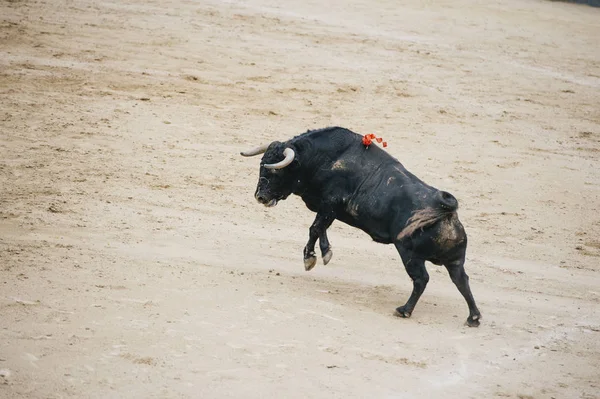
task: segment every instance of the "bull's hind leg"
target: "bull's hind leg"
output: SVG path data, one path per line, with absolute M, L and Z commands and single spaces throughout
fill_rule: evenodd
M 316 242 L 319 237 L 323 236 L 326 231 L 334 221 L 335 215 L 331 212 L 318 212 L 314 221 L 309 230 L 309 239 L 304 249 L 304 265 L 306 271 L 310 271 L 315 265 L 317 260 L 314 248 Z M 325 240 L 328 245 L 328 241 L 325 234 Z
M 471 327 L 479 327 L 481 315 L 477 307 L 470 288 L 469 281 L 469 277 L 465 271 L 464 266 L 465 259 L 464 254 L 459 260 L 446 264 L 445 265 L 453 282 L 467 302 L 470 314 L 467 319 L 466 324 Z
M 429 280 L 429 276 L 425 266 L 425 260 L 421 258 L 415 257 L 414 253 L 403 248 L 401 244 L 395 244 L 400 254 L 406 270 L 413 282 L 413 290 L 408 300 L 405 305 L 401 306 L 396 309 L 396 315 L 402 317 L 406 318 L 410 317 L 418 301 L 425 289 Z
M 326 230 L 324 230 L 319 237 L 319 244 L 322 256 L 323 264 L 326 265 L 328 264 L 332 257 L 332 252 L 330 244 L 328 240 L 327 234 Z

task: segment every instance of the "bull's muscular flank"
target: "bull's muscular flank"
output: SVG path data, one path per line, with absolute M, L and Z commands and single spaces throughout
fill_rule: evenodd
M 362 136 L 340 126 L 306 132 L 285 142 L 276 141 L 242 153 L 243 157 L 263 154 L 255 197 L 262 205 L 273 206 L 293 193 L 300 196 L 310 210 L 317 214 L 309 230 L 309 238 L 304 250 L 304 267 L 309 271 L 316 265 L 315 245 L 318 238 L 324 265 L 333 257 L 326 231 L 336 219 L 365 232 L 376 242 L 395 245 L 413 284 L 413 290 L 406 304 L 396 309 L 396 315 L 409 318 L 430 279 L 425 266 L 426 261 L 445 266 L 452 280 L 467 302 L 470 312 L 466 325 L 478 327 L 481 316 L 470 289 L 469 278 L 464 269 L 467 236 L 457 216 L 458 202 L 454 196 L 428 185 L 404 168 L 401 163 L 376 145 L 365 147 L 362 142 Z

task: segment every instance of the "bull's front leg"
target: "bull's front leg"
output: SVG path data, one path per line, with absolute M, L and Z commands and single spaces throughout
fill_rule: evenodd
M 324 262 L 328 262 L 331 258 L 332 253 L 331 252 L 326 234 L 326 230 L 331 226 L 335 217 L 334 213 L 330 211 L 319 211 L 313 223 L 309 229 L 309 239 L 304 249 L 304 262 L 305 270 L 310 271 L 315 266 L 317 259 L 315 252 L 315 243 L 320 237 L 320 244 L 323 256 Z
M 327 265 L 331 259 L 333 254 L 332 253 L 331 247 L 329 242 L 328 239 L 326 230 L 324 230 L 320 236 L 319 239 L 319 243 L 321 251 L 323 263 L 325 265 Z

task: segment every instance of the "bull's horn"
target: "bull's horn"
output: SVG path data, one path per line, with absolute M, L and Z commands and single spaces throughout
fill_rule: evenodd
M 271 164 L 265 164 L 264 167 L 268 169 L 281 169 L 287 166 L 292 163 L 295 157 L 295 151 L 290 148 L 285 148 L 284 152 L 285 158 L 281 161 L 277 163 Z
M 258 155 L 264 153 L 268 148 L 270 144 L 265 144 L 247 151 L 246 151 L 239 153 L 243 156 L 248 157 Z

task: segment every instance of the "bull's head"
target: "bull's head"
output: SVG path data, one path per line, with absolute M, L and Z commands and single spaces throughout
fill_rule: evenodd
M 255 195 L 258 202 L 268 207 L 275 206 L 279 200 L 286 199 L 293 191 L 296 180 L 297 162 L 294 166 L 295 151 L 281 142 L 275 141 L 270 144 L 264 145 L 241 153 L 241 155 L 247 157 L 264 154 L 261 161 L 259 179 Z

